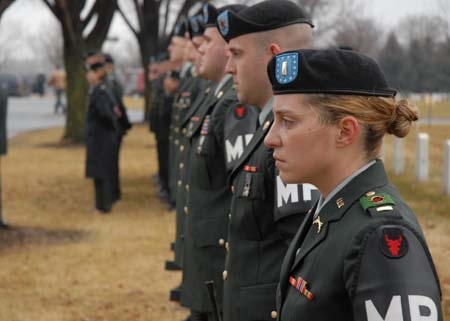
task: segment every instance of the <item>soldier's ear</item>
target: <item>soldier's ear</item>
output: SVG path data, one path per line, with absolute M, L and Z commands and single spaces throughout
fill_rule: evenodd
M 359 135 L 361 130 L 360 125 L 356 119 L 352 116 L 346 116 L 339 120 L 336 125 L 337 129 L 336 142 L 338 147 L 345 147 L 354 143 L 357 139 Z
M 272 56 L 273 57 L 282 52 L 282 51 L 279 45 L 275 43 L 271 43 L 269 46 L 269 51 Z

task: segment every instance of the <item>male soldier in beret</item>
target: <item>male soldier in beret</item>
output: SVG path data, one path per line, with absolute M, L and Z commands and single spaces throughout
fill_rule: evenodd
M 238 13 L 225 12 L 218 16 L 217 25 L 222 35 L 229 43 L 229 58 L 226 71 L 232 75 L 240 102 L 255 105 L 261 109 L 256 131 L 241 157 L 236 163 L 230 176 L 231 188 L 233 195 L 231 208 L 225 269 L 223 273 L 224 285 L 224 321 L 243 320 L 247 321 L 262 320 L 270 320 L 276 316 L 275 306 L 275 296 L 282 260 L 289 244 L 305 215 L 318 198 L 318 191 L 311 185 L 285 185 L 277 175 L 271 149 L 264 146 L 263 139 L 273 121 L 271 84 L 267 76 L 267 64 L 274 55 L 287 49 L 312 46 L 312 23 L 301 8 L 288 0 L 267 0 Z
M 171 202 L 175 205 L 176 215 L 176 233 L 174 246 L 175 258 L 173 264 L 166 262 L 166 268 L 171 269 L 174 267 L 181 269 L 183 265 L 184 229 L 184 221 L 185 215 L 184 211 L 186 187 L 186 180 L 189 173 L 189 169 L 186 158 L 188 154 L 187 149 L 189 145 L 185 134 L 190 115 L 197 109 L 206 96 L 205 90 L 210 90 L 206 80 L 195 75 L 197 51 L 196 47 L 192 45 L 192 39 L 197 38 L 198 44 L 203 41 L 202 35 L 203 31 L 202 25 L 203 21 L 202 16 L 195 28 L 191 27 L 190 23 L 187 25 L 183 24 L 179 34 L 189 32 L 190 39 L 185 37 L 182 56 L 184 63 L 184 68 L 185 72 L 181 76 L 178 92 L 174 99 L 172 114 L 169 140 L 170 144 L 169 160 L 170 164 L 169 175 L 169 181 Z M 181 286 L 171 290 L 170 299 L 178 302 L 181 295 Z
M 114 60 L 112 56 L 108 53 L 104 53 L 105 69 L 107 71 L 107 75 L 105 83 L 110 89 L 116 102 L 119 111 L 118 116 L 119 129 L 117 159 L 117 164 L 115 176 L 113 182 L 113 200 L 117 201 L 121 199 L 120 177 L 119 170 L 120 150 L 123 138 L 123 137 L 132 126 L 129 120 L 126 108 L 123 101 L 123 87 L 116 75 L 115 70 Z
M 186 163 L 179 163 L 189 167 L 190 173 L 187 178 L 186 199 L 185 208 L 183 282 L 182 287 L 181 304 L 191 310 L 191 320 L 212 320 L 218 316 L 213 316 L 214 309 L 211 305 L 205 283 L 212 280 L 216 287 L 218 310 L 221 311 L 222 295 L 222 283 L 221 273 L 226 255 L 224 246 L 228 227 L 228 217 L 231 195 L 227 182 L 228 175 L 224 150 L 223 130 L 226 111 L 237 103 L 237 97 L 232 85 L 232 77 L 225 72 L 226 58 L 226 43 L 219 33 L 216 26 L 216 17 L 222 10 L 238 11 L 245 7 L 241 5 L 231 5 L 218 9 L 211 5 L 205 3 L 204 10 L 204 30 L 203 35 L 204 41 L 199 48 L 201 56 L 197 75 L 213 82 L 213 86 L 202 103 L 194 113 L 190 115 L 186 135 L 188 143 Z

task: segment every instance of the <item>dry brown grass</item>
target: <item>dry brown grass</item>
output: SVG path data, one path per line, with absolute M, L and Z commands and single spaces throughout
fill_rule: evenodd
M 80 146 L 60 146 L 59 139 L 62 135 L 61 128 L 29 133 L 15 138 L 10 142 L 9 154 L 2 159 L 4 216 L 14 229 L 0 232 L 0 321 L 147 321 L 151 320 L 172 321 L 181 320 L 187 315 L 186 311 L 168 300 L 169 290 L 180 283 L 180 273 L 164 271 L 164 261 L 174 258 L 168 247 L 174 236 L 174 213 L 166 211 L 164 206 L 153 196 L 154 192 L 150 177 L 156 170 L 155 144 L 145 125 L 135 125 L 124 141 L 121 161 L 123 198 L 110 215 L 93 215 L 93 182 L 84 178 L 84 148 Z M 419 216 L 423 226 L 440 275 L 444 296 L 443 303 L 446 319 L 450 320 L 450 270 L 445 268 L 450 265 L 450 196 L 443 196 L 440 178 L 440 169 L 442 165 L 442 146 L 444 139 L 450 138 L 450 126 L 423 127 L 414 130 L 406 141 L 407 151 L 407 174 L 400 176 L 390 176 Z M 415 136 L 419 130 L 429 132 L 431 137 L 431 178 L 428 184 L 415 183 L 413 167 Z M 386 142 L 384 156 L 389 170 L 391 156 L 390 137 Z
M 150 177 L 155 171 L 154 143 L 145 126 L 136 126 L 125 139 L 122 154 L 122 176 L 123 200 L 117 204 L 110 215 L 93 215 L 93 182 L 84 178 L 84 150 L 83 146 L 71 147 L 60 147 L 58 142 L 63 130 L 54 129 L 26 134 L 13 139 L 10 143 L 9 155 L 2 159 L 4 217 L 13 229 L 9 231 L 0 231 L 0 321 L 67 321 L 182 320 L 186 314 L 185 310 L 168 300 L 169 290 L 180 283 L 180 273 L 164 271 L 165 260 L 174 258 L 169 248 L 174 236 L 174 213 L 166 211 L 164 206 L 153 196 L 154 192 Z
M 132 109 L 143 109 L 144 105 L 144 99 L 143 97 L 135 96 L 124 96 L 124 103 L 127 108 Z

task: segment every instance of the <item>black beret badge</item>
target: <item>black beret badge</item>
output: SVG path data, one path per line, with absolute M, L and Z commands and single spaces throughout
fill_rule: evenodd
M 217 19 L 217 21 L 220 33 L 224 36 L 226 36 L 229 32 L 229 11 L 227 10 L 223 11 L 225 12 L 220 13 Z
M 290 52 L 278 55 L 276 58 L 275 72 L 275 76 L 278 83 L 283 85 L 284 84 L 288 84 L 292 82 L 297 78 L 299 69 L 299 56 L 298 52 Z
M 203 21 L 205 25 L 208 21 L 209 17 L 208 3 L 205 3 L 203 7 Z
M 198 17 L 194 16 L 196 17 L 191 18 L 189 22 L 190 22 L 191 26 L 192 29 L 194 33 L 195 33 L 199 32 L 200 28 L 198 20 L 197 22 Z

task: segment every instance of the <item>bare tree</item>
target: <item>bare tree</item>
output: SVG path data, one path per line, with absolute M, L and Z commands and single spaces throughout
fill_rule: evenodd
M 316 45 L 325 46 L 333 42 L 333 38 L 336 36 L 337 27 L 347 20 L 352 20 L 356 13 L 361 12 L 361 3 L 358 4 L 355 0 L 342 0 L 338 1 L 328 0 L 295 0 L 309 15 L 312 19 L 315 26 L 314 36 Z
M 14 3 L 15 0 L 0 0 L 0 20 L 5 10 L 13 3 Z
M 145 108 L 146 112 L 144 117 L 146 117 L 149 109 L 151 90 L 151 84 L 148 80 L 147 75 L 148 71 L 146 67 L 150 56 L 155 55 L 166 48 L 168 44 L 168 33 L 170 14 L 176 12 L 175 22 L 179 21 L 181 17 L 187 15 L 189 8 L 195 3 L 204 1 L 196 0 L 183 0 L 183 2 L 167 0 L 157 1 L 159 0 L 133 0 L 133 8 L 126 7 L 123 1 L 119 2 L 118 7 L 118 11 L 136 38 L 139 46 L 141 63 L 144 68 L 145 80 Z M 180 7 L 176 8 L 177 4 Z
M 42 56 L 43 61 L 51 66 L 55 67 L 59 65 L 61 66 L 64 65 L 63 40 L 62 32 L 60 26 L 58 22 L 46 21 L 46 25 L 51 24 L 51 27 L 46 27 L 46 32 L 41 34 L 40 37 L 36 37 L 30 40 L 29 44 L 35 52 L 39 52 Z M 44 29 L 43 27 L 38 29 Z
M 448 22 L 444 18 L 439 16 L 423 15 L 413 15 L 405 17 L 401 20 L 396 30 L 398 30 L 397 34 L 399 39 L 402 39 L 408 44 L 415 40 L 421 42 L 427 39 L 431 39 L 433 43 L 439 43 L 445 41 L 447 34 Z
M 374 19 L 370 18 L 356 18 L 354 19 L 345 21 L 340 24 L 337 28 L 336 36 L 334 37 L 335 45 L 340 46 L 346 46 L 372 56 L 376 56 L 379 50 L 380 42 L 382 31 L 378 26 Z
M 64 138 L 71 141 L 81 141 L 84 136 L 84 117 L 87 92 L 87 85 L 85 75 L 83 60 L 83 55 L 87 50 L 100 49 L 106 38 L 117 4 L 117 0 L 97 0 L 93 1 L 79 0 L 74 1 L 66 0 L 42 0 L 56 17 L 61 24 L 63 37 L 63 53 L 65 66 L 67 73 L 67 98 L 68 104 L 66 124 Z
M 24 27 L 20 20 L 14 19 L 9 22 L 9 28 L 16 31 L 15 33 L 7 32 L 2 32 L 0 35 L 0 42 L 3 46 L 0 46 L 0 67 L 4 68 L 9 65 L 14 58 L 15 54 L 20 50 L 22 43 L 22 39 L 16 36 L 22 33 Z

